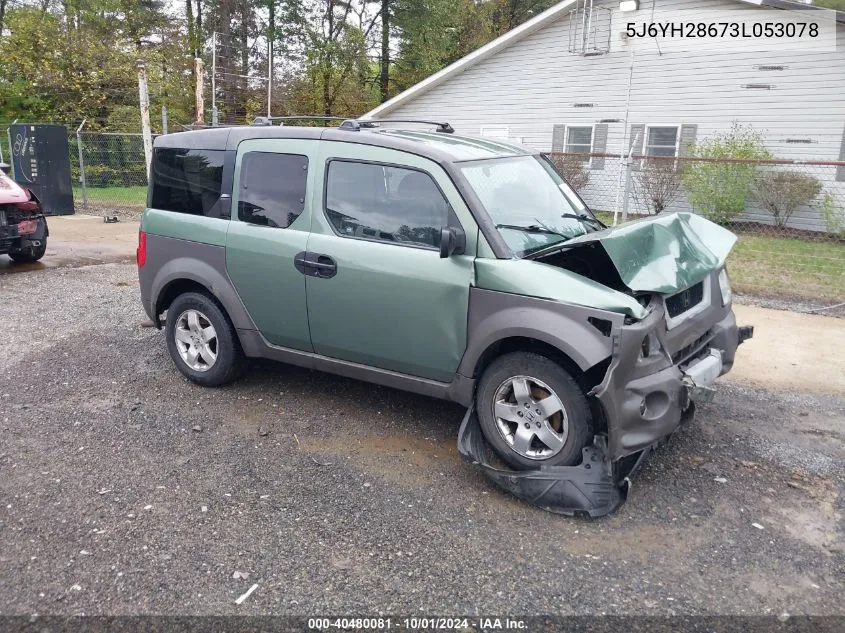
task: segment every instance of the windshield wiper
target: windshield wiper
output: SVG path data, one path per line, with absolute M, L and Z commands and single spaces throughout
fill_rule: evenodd
M 601 222 L 597 219 L 592 217 L 585 214 L 563 214 L 559 217 L 566 218 L 575 219 L 580 221 L 584 224 L 587 224 L 588 226 L 597 227 L 597 230 L 601 230 L 608 227 Z
M 499 229 L 503 228 L 508 229 L 519 230 L 528 233 L 534 233 L 554 235 L 567 239 L 571 239 L 572 235 L 568 235 L 538 224 L 528 225 L 496 224 L 496 228 Z

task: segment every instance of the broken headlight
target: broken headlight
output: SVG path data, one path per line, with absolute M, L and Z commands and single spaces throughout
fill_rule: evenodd
M 722 305 L 726 306 L 730 304 L 732 300 L 732 290 L 730 280 L 728 276 L 726 268 L 722 268 L 719 274 L 718 279 L 722 300 Z

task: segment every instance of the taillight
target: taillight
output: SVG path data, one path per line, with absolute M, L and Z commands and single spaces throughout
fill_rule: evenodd
M 145 232 L 139 230 L 138 245 L 136 252 L 137 265 L 139 269 L 145 265 L 146 261 L 146 249 L 147 237 Z

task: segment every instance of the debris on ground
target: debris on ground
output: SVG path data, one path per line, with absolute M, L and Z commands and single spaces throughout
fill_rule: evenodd
M 258 587 L 258 583 L 255 583 L 243 594 L 235 600 L 235 604 L 238 605 L 242 604 Z

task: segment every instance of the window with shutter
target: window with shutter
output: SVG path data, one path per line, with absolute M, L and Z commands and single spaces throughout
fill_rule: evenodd
M 569 154 L 583 154 L 583 157 L 579 157 L 582 163 L 588 164 L 590 160 L 589 154 L 592 150 L 592 142 L 593 130 L 592 126 L 573 126 L 567 128 L 565 152 Z

